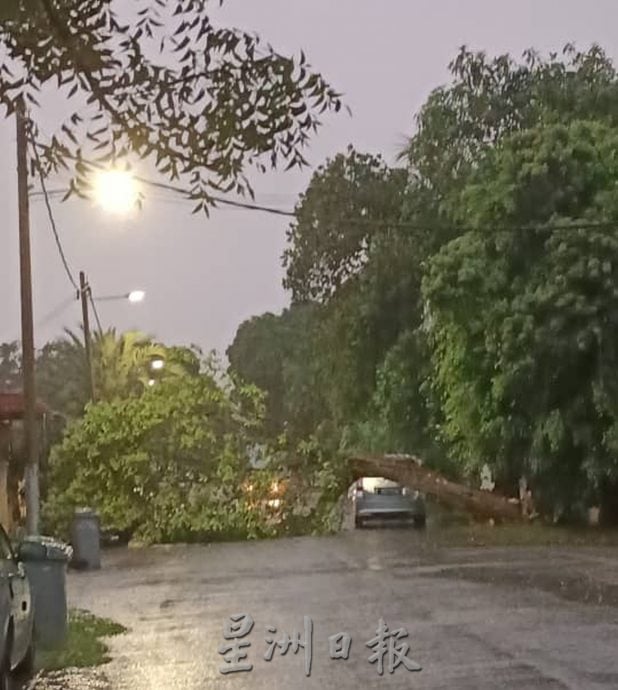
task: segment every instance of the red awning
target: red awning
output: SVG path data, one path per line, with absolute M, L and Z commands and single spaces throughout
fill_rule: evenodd
M 22 393 L 16 392 L 0 392 L 0 420 L 9 420 L 22 419 L 24 416 L 24 397 Z M 42 416 L 48 412 L 47 406 L 39 400 L 36 404 L 36 411 L 38 416 Z

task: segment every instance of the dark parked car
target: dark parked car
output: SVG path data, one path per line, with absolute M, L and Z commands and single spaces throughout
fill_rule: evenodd
M 11 678 L 18 675 L 31 673 L 34 665 L 33 611 L 30 588 L 23 564 L 16 557 L 9 539 L 4 529 L 0 526 L 0 651 L 0 690 L 8 690 L 11 686 Z
M 355 527 L 363 527 L 370 521 L 386 521 L 411 522 L 418 527 L 424 527 L 426 520 L 426 511 L 425 502 L 419 492 L 409 490 L 394 482 L 381 478 L 373 478 L 359 479 L 353 492 Z

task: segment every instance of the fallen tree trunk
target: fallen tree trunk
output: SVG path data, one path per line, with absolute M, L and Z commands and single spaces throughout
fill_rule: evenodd
M 419 491 L 431 497 L 441 504 L 452 509 L 463 510 L 478 518 L 505 521 L 521 521 L 523 518 L 519 500 L 511 499 L 490 492 L 473 489 L 449 480 L 439 473 L 424 467 L 419 459 L 409 455 L 401 456 L 386 455 L 374 457 L 353 457 L 348 460 L 355 480 L 364 477 L 382 477 Z

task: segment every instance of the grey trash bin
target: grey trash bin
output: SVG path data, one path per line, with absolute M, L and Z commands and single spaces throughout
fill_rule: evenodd
M 18 553 L 27 575 L 30 586 L 34 616 L 35 635 L 37 644 L 44 648 L 50 649 L 61 646 L 66 640 L 68 629 L 68 612 L 66 588 L 66 569 L 72 553 L 72 548 L 62 542 L 46 537 L 28 537 L 19 544 Z
M 89 508 L 78 508 L 75 512 L 71 527 L 71 542 L 73 549 L 73 565 L 78 568 L 83 569 L 98 569 L 101 567 L 100 546 L 100 520 L 98 515 L 94 511 Z

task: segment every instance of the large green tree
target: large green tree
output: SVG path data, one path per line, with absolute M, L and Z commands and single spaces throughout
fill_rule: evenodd
M 503 477 L 512 481 L 521 472 L 533 476 L 549 504 L 574 507 L 577 502 L 600 500 L 618 486 L 618 472 L 614 442 L 618 409 L 615 342 L 618 335 L 618 235 L 617 163 L 618 129 L 602 122 L 575 121 L 568 125 L 547 125 L 517 134 L 488 152 L 458 200 L 459 216 L 471 229 L 447 245 L 433 258 L 424 291 L 429 304 L 428 324 L 433 348 L 435 384 L 445 409 L 444 433 L 462 458 L 472 466 L 488 461 Z
M 84 417 L 73 423 L 61 444 L 53 449 L 50 464 L 50 489 L 44 513 L 49 528 L 65 532 L 75 505 L 91 505 L 99 511 L 106 529 L 127 532 L 149 540 L 160 541 L 195 540 L 259 536 L 269 532 L 264 504 L 252 500 L 261 478 L 251 474 L 248 451 L 256 436 L 261 416 L 261 398 L 256 389 L 247 387 L 223 387 L 209 375 L 171 379 L 147 390 L 142 396 L 99 403 L 88 408 Z M 255 484 L 255 492 L 246 491 L 249 479 Z
M 420 321 L 420 306 L 419 297 L 420 273 L 413 246 L 406 237 L 394 235 L 376 239 L 362 271 L 339 290 L 323 308 L 319 325 L 320 367 L 322 374 L 320 381 L 332 415 L 339 424 L 347 424 L 363 418 L 367 413 L 377 382 L 377 373 L 387 354 L 397 341 L 401 332 L 407 328 L 414 328 Z
M 407 174 L 405 170 L 388 167 L 380 157 L 362 153 L 350 148 L 319 168 L 298 203 L 296 217 L 288 233 L 288 247 L 284 255 L 285 282 L 295 301 L 316 300 L 321 304 L 312 323 L 314 344 L 309 365 L 315 373 L 312 378 L 326 404 L 324 415 L 341 427 L 364 416 L 376 386 L 376 371 L 403 328 L 418 322 L 420 273 L 414 237 L 400 223 L 407 185 Z
M 389 396 L 410 399 L 413 394 L 419 397 L 414 411 L 419 413 L 424 404 L 418 390 L 402 390 L 425 370 L 424 349 L 418 348 L 419 360 L 406 363 L 411 377 L 405 380 L 380 372 L 386 357 L 404 332 L 414 333 L 421 323 L 422 304 L 420 298 L 423 252 L 418 229 L 400 225 L 400 217 L 405 203 L 409 209 L 414 201 L 406 199 L 407 172 L 390 168 L 378 157 L 360 153 L 351 148 L 319 167 L 297 205 L 297 218 L 290 228 L 284 262 L 287 269 L 286 286 L 292 290 L 293 307 L 281 316 L 263 315 L 243 324 L 229 353 L 232 369 L 268 392 L 269 417 L 285 421 L 287 428 L 309 433 L 328 424 L 340 432 L 345 429 L 348 443 L 361 444 L 369 436 L 385 450 L 402 446 L 413 451 L 412 441 L 425 434 L 426 419 L 394 404 L 386 415 L 378 407 Z M 389 359 L 388 371 L 403 350 L 399 347 Z M 374 401 L 379 380 L 382 390 Z
M 80 342 L 76 342 L 72 337 L 67 336 L 46 343 L 37 355 L 36 362 L 36 376 L 37 396 L 47 404 L 53 411 L 58 413 L 66 419 L 72 419 L 81 415 L 89 398 L 89 380 L 83 346 Z
M 450 65 L 452 82 L 434 90 L 417 115 L 417 130 L 405 151 L 415 183 L 422 189 L 430 189 L 428 199 L 444 221 L 449 221 L 446 204 L 453 189 L 457 191 L 466 184 L 469 176 L 488 148 L 496 146 L 504 137 L 547 123 L 567 123 L 575 119 L 603 120 L 611 124 L 618 122 L 618 80 L 614 64 L 600 47 L 594 46 L 586 51 L 580 51 L 568 44 L 560 55 L 553 53 L 546 57 L 533 50 L 526 51 L 520 61 L 507 54 L 491 58 L 483 52 L 472 52 L 464 46 Z
M 345 154 L 340 154 L 316 170 L 307 189 L 300 197 L 296 207 L 295 219 L 288 232 L 288 245 L 283 258 L 286 275 L 284 284 L 291 292 L 295 301 L 317 300 L 324 301 L 330 297 L 352 277 L 358 274 L 366 263 L 376 238 L 387 233 L 391 225 L 399 220 L 403 195 L 406 183 L 406 174 L 403 170 L 389 168 L 379 156 L 360 153 L 350 147 Z
M 231 371 L 245 381 L 254 384 L 266 393 L 265 433 L 272 438 L 285 432 L 291 439 L 303 438 L 312 433 L 328 415 L 318 378 L 319 350 L 317 341 L 319 313 L 319 306 L 315 304 L 293 305 L 278 316 L 270 313 L 251 319 L 241 324 L 231 345 L 227 351 Z
M 526 473 L 550 506 L 615 495 L 616 480 L 612 457 L 615 440 L 612 353 L 613 223 L 616 217 L 614 154 L 618 107 L 618 80 L 613 64 L 598 46 L 582 53 L 568 45 L 562 55 L 541 56 L 530 50 L 519 61 L 507 55 L 492 58 L 462 49 L 451 65 L 453 81 L 433 92 L 418 116 L 418 127 L 405 153 L 408 171 L 390 170 L 380 159 L 348 151 L 319 169 L 299 201 L 284 260 L 286 283 L 295 301 L 318 300 L 310 360 L 304 366 L 319 389 L 326 411 L 347 443 L 374 450 L 415 451 L 452 472 L 474 476 L 485 462 L 492 464 L 504 489 L 515 491 L 520 474 Z M 576 224 L 568 233 L 553 226 Z M 594 344 L 591 333 L 602 333 Z

